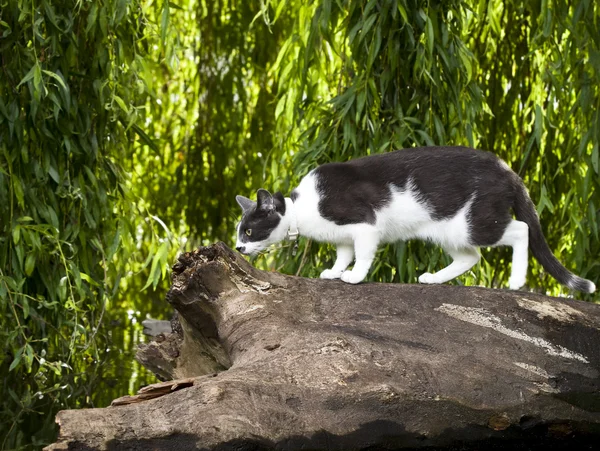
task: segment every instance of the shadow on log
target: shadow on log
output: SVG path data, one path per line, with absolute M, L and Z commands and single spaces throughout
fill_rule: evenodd
M 182 255 L 174 268 L 173 283 L 167 299 L 179 313 L 177 331 L 140 350 L 138 358 L 164 379 L 193 378 L 145 388 L 141 402 L 120 398 L 113 408 L 61 411 L 56 418 L 60 426 L 59 441 L 46 449 L 134 449 L 237 449 L 464 449 L 594 449 L 600 439 L 600 306 L 583 302 L 528 293 L 468 287 L 365 283 L 355 286 L 336 281 L 306 279 L 256 270 L 222 243 Z

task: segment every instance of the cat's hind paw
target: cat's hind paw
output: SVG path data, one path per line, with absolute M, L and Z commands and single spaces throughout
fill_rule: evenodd
M 361 274 L 358 274 L 351 270 L 347 271 L 344 271 L 341 276 L 341 280 L 347 283 L 353 284 L 357 284 L 361 282 L 364 278 L 365 276 Z
M 435 284 L 440 283 L 435 274 L 429 273 L 423 273 L 418 279 L 419 283 L 426 284 Z
M 319 277 L 322 279 L 338 279 L 342 276 L 342 271 L 335 271 L 332 269 L 327 269 L 323 271 L 322 271 Z

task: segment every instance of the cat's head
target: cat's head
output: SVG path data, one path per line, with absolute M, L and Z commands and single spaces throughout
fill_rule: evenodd
M 237 195 L 236 199 L 243 211 L 242 219 L 238 225 L 236 249 L 240 252 L 247 255 L 253 255 L 265 249 L 270 245 L 283 240 L 286 236 L 287 230 L 287 226 L 282 219 L 285 215 L 286 205 L 283 195 L 279 192 L 272 195 L 266 190 L 260 188 L 257 192 L 257 201 L 255 202 L 243 196 Z

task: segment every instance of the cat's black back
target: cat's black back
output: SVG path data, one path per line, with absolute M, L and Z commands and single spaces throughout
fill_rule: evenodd
M 468 201 L 472 201 L 469 216 L 472 243 L 479 246 L 492 245 L 498 241 L 511 218 L 510 208 L 514 205 L 516 194 L 521 185 L 519 178 L 494 154 L 465 147 L 422 147 L 369 156 L 342 163 L 329 163 L 314 169 L 318 179 L 317 187 L 320 195 L 319 214 L 339 225 L 359 223 L 374 223 L 377 211 L 390 203 L 391 199 L 390 185 L 401 191 L 407 189 L 407 182 L 411 183 L 411 189 L 427 204 L 434 220 L 440 220 L 453 217 Z

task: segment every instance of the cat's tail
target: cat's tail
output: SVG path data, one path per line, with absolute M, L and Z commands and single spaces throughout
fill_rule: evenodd
M 525 187 L 519 179 L 520 188 L 517 193 L 515 203 L 513 207 L 517 220 L 525 222 L 529 228 L 529 247 L 534 256 L 545 269 L 549 273 L 559 282 L 574 290 L 591 293 L 595 291 L 596 287 L 594 283 L 589 280 L 576 276 L 564 267 L 553 254 L 548 245 L 543 234 L 540 222 L 534 205 Z

